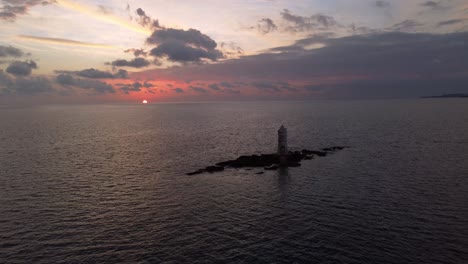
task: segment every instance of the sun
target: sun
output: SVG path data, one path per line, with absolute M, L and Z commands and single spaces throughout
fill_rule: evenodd
M 143 104 L 147 104 L 149 102 L 147 100 L 143 100 L 142 102 Z

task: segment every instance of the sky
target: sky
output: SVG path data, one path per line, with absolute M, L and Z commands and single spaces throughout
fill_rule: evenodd
M 464 0 L 297 0 L 293 1 L 273 0 L 206 0 L 202 1 L 182 0 L 175 1 L 147 0 L 131 1 L 111 0 L 0 0 L 0 103 L 30 102 L 140 102 L 145 98 L 148 102 L 239 100 L 363 99 L 378 98 L 407 98 L 452 93 L 468 93 L 468 2 Z

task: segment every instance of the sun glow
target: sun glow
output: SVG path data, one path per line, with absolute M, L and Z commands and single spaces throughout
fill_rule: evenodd
M 147 104 L 149 102 L 147 100 L 143 100 L 142 102 L 143 104 Z

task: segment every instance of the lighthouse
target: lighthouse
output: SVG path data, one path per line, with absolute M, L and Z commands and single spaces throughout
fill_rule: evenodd
M 287 129 L 282 125 L 278 131 L 278 155 L 283 156 L 287 156 L 288 154 L 287 134 Z

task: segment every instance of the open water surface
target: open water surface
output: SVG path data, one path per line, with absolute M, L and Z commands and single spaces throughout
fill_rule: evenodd
M 0 106 L 0 263 L 211 263 L 215 262 L 258 263 L 468 263 L 468 101 L 463 99 L 421 99 L 417 100 L 206 103 L 134 105 L 57 105 L 20 107 Z M 338 145 L 351 147 L 328 156 L 303 162 L 301 167 L 255 174 L 263 169 L 230 169 L 219 173 L 188 176 L 184 173 L 243 155 L 275 152 L 276 132 L 282 123 L 288 128 L 289 145 L 297 149 L 316 149 Z

